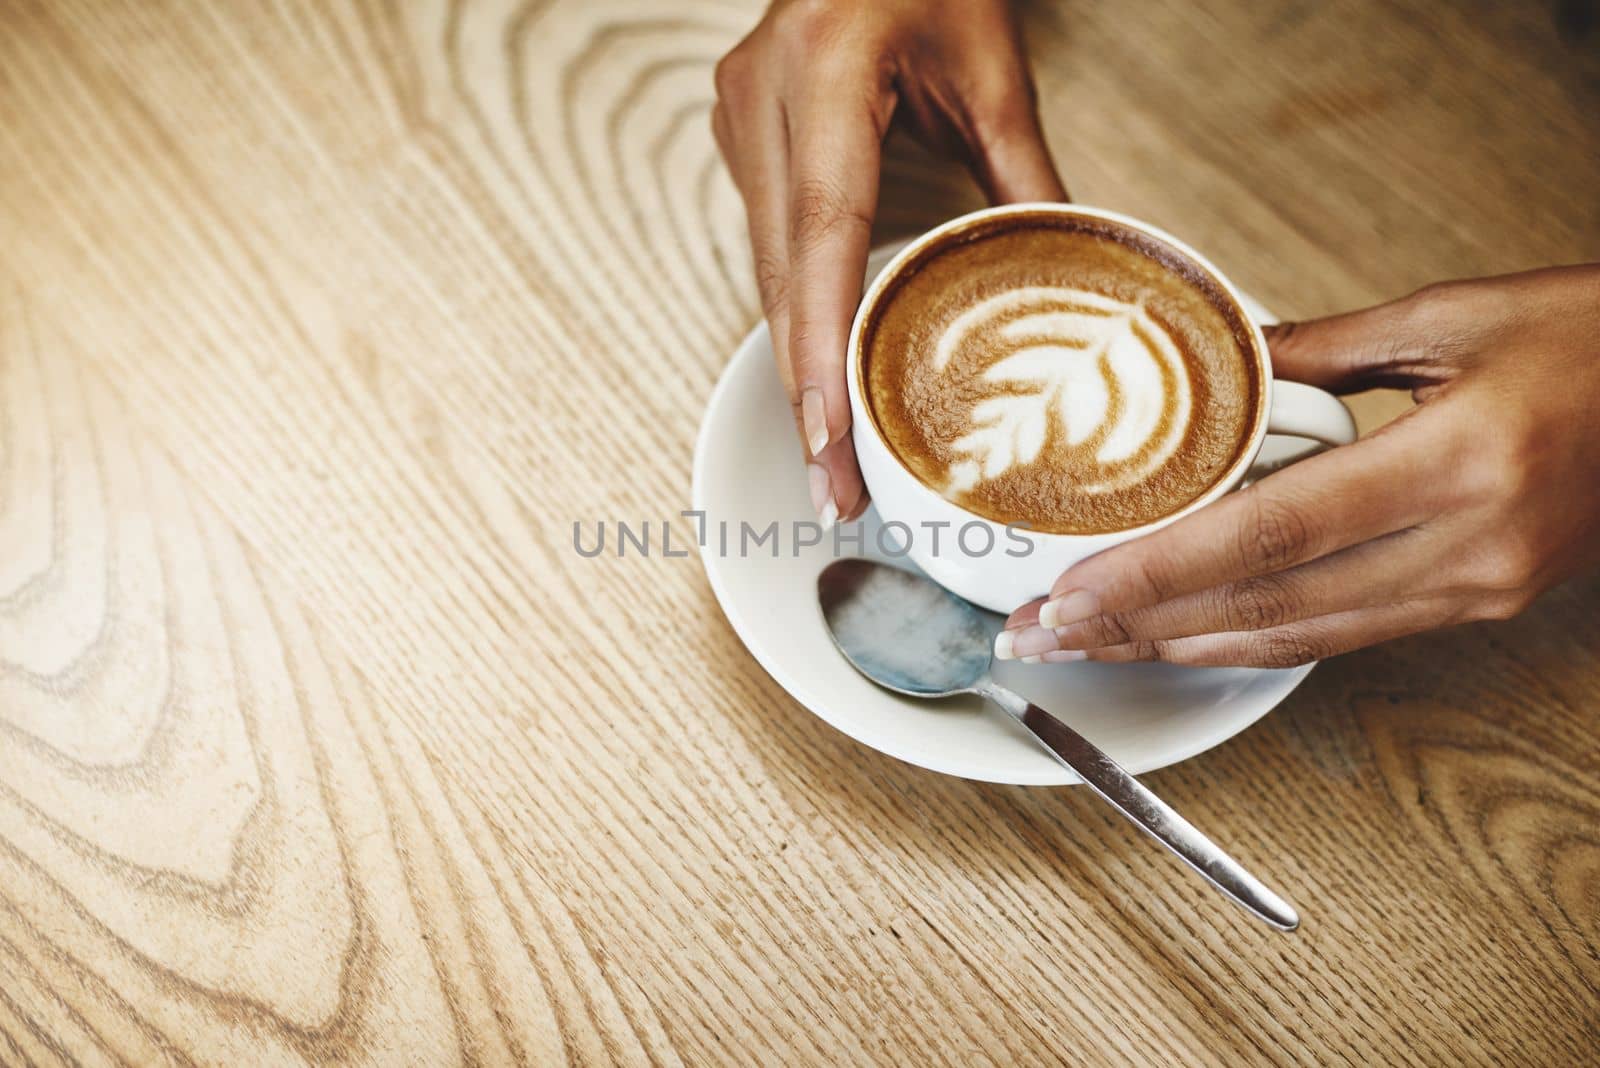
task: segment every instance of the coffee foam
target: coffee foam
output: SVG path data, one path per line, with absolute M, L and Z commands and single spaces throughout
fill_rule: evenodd
M 1024 522 L 1040 530 L 1077 533 L 1127 529 L 1173 512 L 1208 489 L 1238 457 L 1260 412 L 1260 371 L 1247 326 L 1218 283 L 1176 251 L 1142 233 L 1104 220 L 1043 214 L 1001 217 L 926 250 L 903 268 L 883 295 L 863 341 L 868 405 L 891 448 L 923 482 L 964 508 L 1003 522 Z
M 950 445 L 963 459 L 951 467 L 946 495 L 962 494 L 1019 466 L 1035 462 L 1044 449 L 1053 419 L 1067 449 L 1091 448 L 1102 475 L 1078 486 L 1083 493 L 1100 493 L 1141 483 L 1171 457 L 1187 430 L 1193 403 L 1189 372 L 1173 339 L 1140 305 L 1116 301 L 1087 290 L 1030 285 L 997 293 L 957 316 L 939 338 L 932 363 L 935 372 L 945 370 L 959 347 L 987 331 L 996 336 L 987 345 L 994 358 L 981 377 L 998 391 L 971 410 L 971 430 Z

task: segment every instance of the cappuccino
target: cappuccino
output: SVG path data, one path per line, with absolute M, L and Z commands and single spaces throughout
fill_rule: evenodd
M 919 250 L 896 274 L 870 311 L 861 340 L 861 384 L 873 420 L 896 457 L 917 479 L 962 508 L 1001 523 L 1052 533 L 1091 534 L 1136 528 L 1180 510 L 1223 478 L 1253 441 L 1263 410 L 1265 361 L 1237 304 L 1210 273 L 1181 252 L 1149 234 L 1109 219 L 1039 211 L 987 217 Z

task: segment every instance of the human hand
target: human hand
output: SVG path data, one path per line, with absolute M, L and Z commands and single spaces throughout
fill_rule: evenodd
M 997 656 L 1106 661 L 1158 660 L 1191 665 L 1293 666 L 1411 633 L 1471 620 L 1511 618 L 1544 590 L 1600 562 L 1600 264 L 1436 285 L 1380 307 L 1268 330 L 1276 376 L 1346 392 L 1378 386 L 1410 387 L 1418 406 L 1366 438 L 1291 466 L 1149 535 L 1089 558 L 1066 571 L 1043 599 L 1015 611 L 997 643 Z
M 717 64 L 713 130 L 745 203 L 758 283 L 778 365 L 807 453 L 811 496 L 825 527 L 863 512 L 868 501 L 848 432 L 851 418 L 845 374 L 846 341 L 861 291 L 878 191 L 881 142 L 897 116 L 926 147 L 964 159 L 992 201 L 1059 200 L 1067 197 L 1041 134 L 1019 28 L 1008 0 L 970 0 L 939 6 L 922 0 L 776 0 L 758 26 Z

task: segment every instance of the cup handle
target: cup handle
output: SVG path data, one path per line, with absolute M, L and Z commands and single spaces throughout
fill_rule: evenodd
M 1250 473 L 1253 480 L 1324 449 L 1352 443 L 1357 439 L 1357 428 L 1352 414 L 1342 401 L 1323 389 L 1279 379 L 1272 382 L 1272 401 L 1267 423 L 1267 434 L 1289 436 L 1306 439 L 1312 444 L 1290 454 L 1259 460 Z

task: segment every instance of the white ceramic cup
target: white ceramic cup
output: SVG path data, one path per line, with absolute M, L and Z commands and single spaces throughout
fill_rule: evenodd
M 1070 566 L 1098 552 L 1164 527 L 1235 489 L 1249 475 L 1267 434 L 1291 435 L 1327 448 L 1355 441 L 1356 426 L 1348 409 L 1333 395 L 1308 385 L 1273 380 L 1268 347 L 1259 325 L 1246 312 L 1237 290 L 1215 266 L 1187 245 L 1156 227 L 1114 212 L 1068 204 L 1018 204 L 985 209 L 949 221 L 908 243 L 871 282 L 857 311 L 849 338 L 847 371 L 855 450 L 867 487 L 886 530 L 907 556 L 940 584 L 966 600 L 1004 613 L 1047 593 L 1056 578 Z M 1251 441 L 1221 479 L 1191 503 L 1153 522 L 1127 529 L 1091 534 L 1066 534 L 1030 531 L 1006 526 L 958 506 L 922 482 L 900 462 L 879 431 L 866 402 L 862 370 L 862 344 L 865 328 L 894 278 L 929 246 L 1000 215 L 1038 213 L 1109 220 L 1169 247 L 1213 278 L 1250 330 L 1255 357 L 1260 360 L 1265 418 L 1257 418 Z

